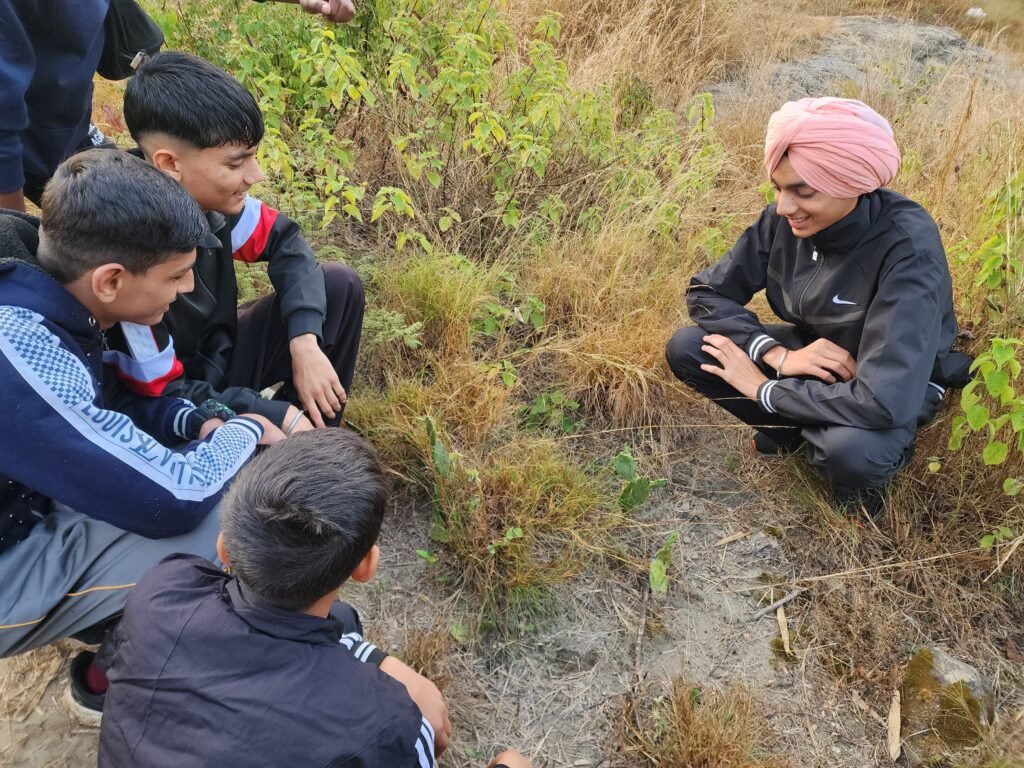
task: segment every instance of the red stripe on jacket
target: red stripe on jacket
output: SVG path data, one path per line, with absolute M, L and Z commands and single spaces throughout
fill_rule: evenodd
M 265 249 L 273 226 L 278 215 L 278 211 L 266 205 L 261 203 L 258 219 L 251 233 L 240 247 L 233 254 L 233 259 L 251 263 L 257 261 Z

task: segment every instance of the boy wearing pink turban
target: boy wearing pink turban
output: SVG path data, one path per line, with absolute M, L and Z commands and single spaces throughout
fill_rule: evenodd
M 687 294 L 688 310 L 697 326 L 679 329 L 666 348 L 668 363 L 678 378 L 757 430 L 754 443 L 760 453 L 790 452 L 806 442 L 808 461 L 822 471 L 842 507 L 876 514 L 883 509 L 885 485 L 912 455 L 917 428 L 934 417 L 946 388 L 965 384 L 970 360 L 951 349 L 959 329 L 953 313 L 951 279 L 937 227 L 924 208 L 887 188 L 899 168 L 900 154 L 887 121 L 860 101 L 831 98 L 807 99 L 787 103 L 769 120 L 764 162 L 777 197 L 720 261 L 693 278 Z M 766 326 L 744 305 L 764 289 L 770 306 L 784 324 Z

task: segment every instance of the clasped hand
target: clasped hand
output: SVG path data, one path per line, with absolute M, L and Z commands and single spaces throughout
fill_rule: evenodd
M 834 384 L 837 380 L 848 381 L 856 376 L 856 361 L 846 350 L 826 339 L 818 339 L 805 347 L 787 352 L 783 347 L 776 347 L 765 353 L 764 359 L 767 364 L 777 368 L 781 364 L 780 377 L 809 376 Z M 745 352 L 727 337 L 717 334 L 704 336 L 702 350 L 716 360 L 720 365 L 702 364 L 701 369 L 722 379 L 748 398 L 756 398 L 757 389 L 768 378 Z
M 849 381 L 856 376 L 856 362 L 849 352 L 829 340 L 822 338 L 816 340 L 802 348 L 789 351 L 785 358 L 779 375 L 784 377 L 803 376 L 810 376 L 828 383 L 834 383 L 838 380 Z M 766 363 L 777 369 L 783 352 L 783 347 L 776 347 L 765 353 L 764 358 Z

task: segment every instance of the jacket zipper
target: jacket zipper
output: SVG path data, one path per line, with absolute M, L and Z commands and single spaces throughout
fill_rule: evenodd
M 819 252 L 815 248 L 812 253 L 811 259 L 817 265 L 800 295 L 798 302 L 798 314 L 802 320 L 804 316 L 803 309 L 803 301 L 807 291 L 821 269 L 824 260 L 823 253 L 819 260 Z

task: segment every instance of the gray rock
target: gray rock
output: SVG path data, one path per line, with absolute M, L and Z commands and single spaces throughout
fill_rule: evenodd
M 994 721 L 995 715 L 992 695 L 985 681 L 975 668 L 952 657 L 937 647 L 925 647 L 916 652 L 905 671 L 901 694 L 901 729 L 904 739 L 904 753 L 911 766 L 931 764 L 959 750 L 977 744 Z
M 768 65 L 769 71 L 756 73 L 756 78 L 778 102 L 810 96 L 839 95 L 845 84 L 862 87 L 881 71 L 890 79 L 923 91 L 939 82 L 953 64 L 962 65 L 971 76 L 978 75 L 985 81 L 997 82 L 1011 90 L 1024 86 L 1024 74 L 1001 56 L 969 42 L 960 34 L 948 28 L 881 17 L 854 16 L 837 19 L 833 31 L 824 38 L 819 52 L 807 58 Z M 751 83 L 744 79 L 714 85 L 709 89 L 719 105 L 727 109 L 733 101 L 746 99 Z

